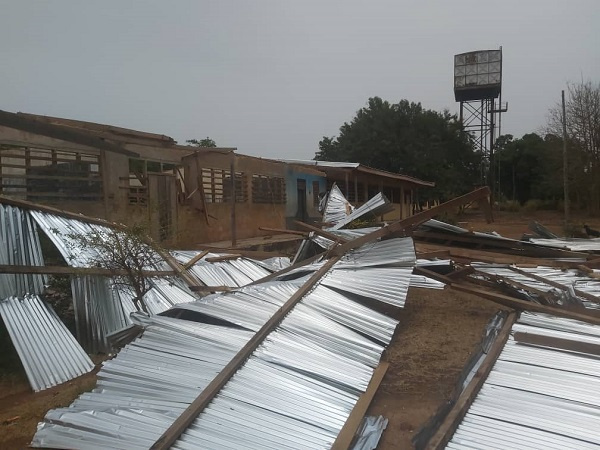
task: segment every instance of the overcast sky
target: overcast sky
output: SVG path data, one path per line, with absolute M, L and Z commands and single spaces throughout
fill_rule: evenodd
M 600 0 L 406 1 L 198 1 L 54 1 L 0 0 L 0 109 L 85 120 L 169 135 L 179 141 L 209 136 L 221 146 L 237 147 L 239 152 L 256 156 L 312 159 L 322 137 L 338 135 L 339 127 L 374 95 L 394 103 L 405 98 L 436 110 L 458 111 L 453 94 L 453 54 L 503 46 L 503 100 L 509 101 L 509 112 L 503 116 L 503 132 L 519 136 L 544 126 L 547 109 L 558 100 L 567 82 L 585 79 L 600 81 Z

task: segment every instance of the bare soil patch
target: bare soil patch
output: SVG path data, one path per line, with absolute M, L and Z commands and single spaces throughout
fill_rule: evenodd
M 393 314 L 400 322 L 396 336 L 386 353 L 386 358 L 391 364 L 368 411 L 369 415 L 382 415 L 390 420 L 378 449 L 412 449 L 411 439 L 416 431 L 449 399 L 464 365 L 480 343 L 487 323 L 499 307 L 475 297 L 444 290 L 411 289 L 405 307 Z

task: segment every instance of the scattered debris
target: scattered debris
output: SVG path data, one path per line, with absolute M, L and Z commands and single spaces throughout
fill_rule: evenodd
M 481 442 L 476 422 L 495 429 L 505 423 L 524 440 L 534 435 L 543 441 L 571 447 L 600 443 L 589 422 L 600 406 L 591 397 L 586 400 L 577 377 L 585 376 L 585 388 L 594 390 L 595 370 L 590 364 L 599 353 L 600 263 L 594 240 L 559 240 L 538 223 L 531 227 L 544 243 L 518 241 L 495 234 L 477 233 L 432 219 L 453 208 L 488 196 L 486 187 L 389 225 L 348 230 L 343 228 L 367 214 L 382 214 L 390 204 L 382 193 L 355 209 L 335 186 L 325 200 L 324 230 L 303 223 L 307 235 L 291 264 L 287 257 L 258 261 L 234 250 L 230 252 L 177 250 L 161 256 L 161 264 L 148 268 L 152 289 L 144 296 L 149 315 L 138 311 L 130 295 L 111 282 L 111 277 L 86 264 L 85 254 L 74 252 L 61 230 L 108 226 L 30 209 L 3 209 L 1 217 L 17 217 L 32 244 L 30 254 L 36 255 L 37 224 L 52 239 L 72 268 L 44 268 L 41 253 L 32 260 L 9 259 L 7 249 L 16 247 L 16 239 L 1 233 L 0 262 L 13 289 L 35 289 L 45 270 L 70 274 L 78 339 L 86 350 L 119 351 L 114 359 L 104 362 L 95 390 L 83 394 L 69 407 L 49 411 L 34 438 L 32 446 L 62 448 L 155 448 L 183 447 L 307 448 L 348 447 L 388 366 L 381 358 L 399 323 L 375 309 L 380 304 L 403 308 L 409 286 L 453 289 L 504 305 L 516 311 L 497 315 L 491 322 L 479 352 L 471 356 L 453 396 L 415 443 L 436 448 Z M 365 421 L 355 448 L 375 448 L 388 421 L 381 417 Z M 568 405 L 576 405 L 577 417 L 559 426 L 556 418 L 565 417 Z M 505 448 L 517 443 L 508 432 L 494 437 Z M 508 419 L 503 411 L 516 404 L 519 413 Z M 20 301 L 9 295 L 2 308 Z M 533 420 L 534 409 L 550 416 Z M 539 378 L 533 387 L 527 380 L 531 375 Z
M 600 443 L 600 435 L 597 430 L 597 419 L 600 412 L 600 382 L 597 375 L 600 369 L 597 357 L 600 346 L 600 327 L 566 319 L 523 312 L 517 322 L 512 327 L 511 335 L 508 339 L 494 366 L 449 442 L 447 448 L 482 447 L 499 446 L 505 448 L 526 445 L 563 448 L 596 448 Z M 529 336 L 538 338 L 530 341 Z
M 358 431 L 356 440 L 352 446 L 352 450 L 372 450 L 376 449 L 382 434 L 386 428 L 389 420 L 381 416 L 366 416 L 363 420 Z
M 44 303 L 38 296 L 26 296 L 22 298 L 10 297 L 0 302 L 0 314 L 26 371 L 27 377 L 35 392 L 60 384 L 90 371 L 94 368 L 94 364 L 82 348 L 48 304 Z

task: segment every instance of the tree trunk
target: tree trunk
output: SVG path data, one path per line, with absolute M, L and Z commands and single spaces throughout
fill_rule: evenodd
M 136 288 L 135 291 L 136 291 L 136 295 L 133 300 L 135 305 L 139 312 L 141 305 L 141 310 L 147 314 L 149 314 L 147 307 L 143 298 L 144 297 L 144 293 L 140 291 L 140 290 Z

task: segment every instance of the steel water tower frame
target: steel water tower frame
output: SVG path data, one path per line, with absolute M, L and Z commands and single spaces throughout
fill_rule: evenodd
M 502 104 L 502 48 L 495 50 L 482 50 L 458 54 L 454 56 L 454 86 L 455 100 L 460 103 L 460 118 L 465 130 L 472 135 L 476 150 L 481 151 L 484 157 L 484 164 L 482 168 L 482 180 L 486 181 L 494 193 L 495 187 L 495 172 L 494 147 L 497 128 L 499 136 L 501 131 L 501 114 L 508 110 L 507 104 Z

